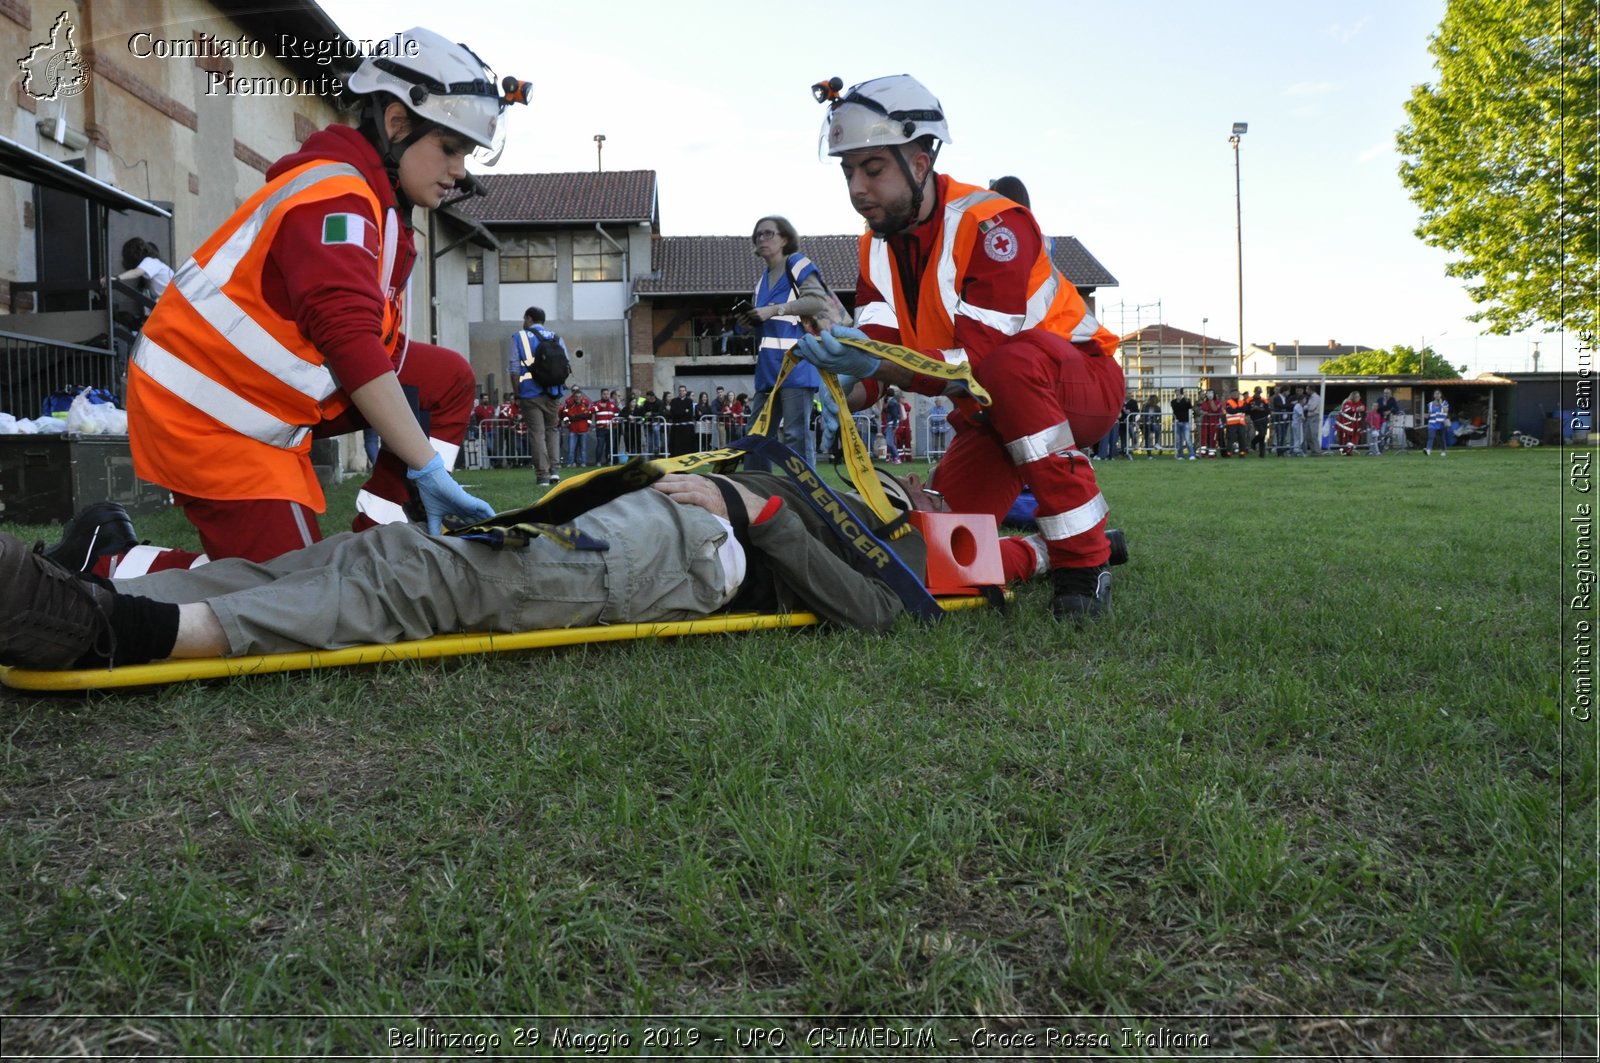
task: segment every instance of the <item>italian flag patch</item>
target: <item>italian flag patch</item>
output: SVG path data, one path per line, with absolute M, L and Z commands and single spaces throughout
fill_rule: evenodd
M 362 247 L 376 259 L 379 251 L 379 239 L 375 227 L 370 220 L 358 214 L 341 213 L 325 215 L 321 240 L 324 245 L 350 244 Z

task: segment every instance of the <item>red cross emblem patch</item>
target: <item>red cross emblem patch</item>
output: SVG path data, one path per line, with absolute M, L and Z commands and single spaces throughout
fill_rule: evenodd
M 1008 262 L 1015 258 L 1018 252 L 1017 238 L 1009 226 L 1000 226 L 989 231 L 984 238 L 984 251 L 991 259 L 998 262 Z

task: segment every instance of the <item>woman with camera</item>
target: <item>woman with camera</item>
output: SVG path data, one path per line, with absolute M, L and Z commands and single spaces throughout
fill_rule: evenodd
M 779 216 L 765 216 L 756 223 L 752 235 L 753 252 L 764 264 L 749 307 L 739 314 L 740 323 L 760 332 L 755 379 L 756 392 L 749 409 L 750 424 L 773 397 L 778 372 L 786 352 L 806 333 L 800 319 L 824 314 L 832 305 L 819 270 L 798 248 L 798 233 L 788 220 Z M 778 406 L 773 412 L 768 434 L 779 440 L 815 465 L 814 438 L 808 427 L 813 402 L 821 382 L 816 368 L 802 360 L 776 390 Z M 749 471 L 770 471 L 770 463 L 751 454 L 744 463 Z

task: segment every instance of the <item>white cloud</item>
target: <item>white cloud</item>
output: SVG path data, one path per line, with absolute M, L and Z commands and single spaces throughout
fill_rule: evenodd
M 1357 161 L 1361 164 L 1365 164 L 1390 153 L 1394 147 L 1393 140 L 1387 138 L 1370 146 L 1359 153 Z
M 1363 16 L 1353 24 L 1349 25 L 1334 24 L 1327 27 L 1324 32 L 1341 43 L 1347 43 L 1360 33 L 1366 24 L 1371 20 L 1371 16 Z

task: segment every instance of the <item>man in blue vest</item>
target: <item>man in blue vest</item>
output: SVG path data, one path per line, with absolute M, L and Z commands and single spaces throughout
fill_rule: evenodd
M 541 383 L 534 378 L 535 356 L 541 343 L 554 343 L 560 347 L 562 359 L 566 360 L 566 348 L 560 337 L 544 326 L 546 316 L 541 307 L 531 306 L 524 311 L 523 329 L 512 336 L 509 364 L 511 379 L 515 382 L 521 413 L 528 430 L 538 483 L 559 483 L 560 448 L 559 439 L 560 405 L 565 389 L 562 383 Z

